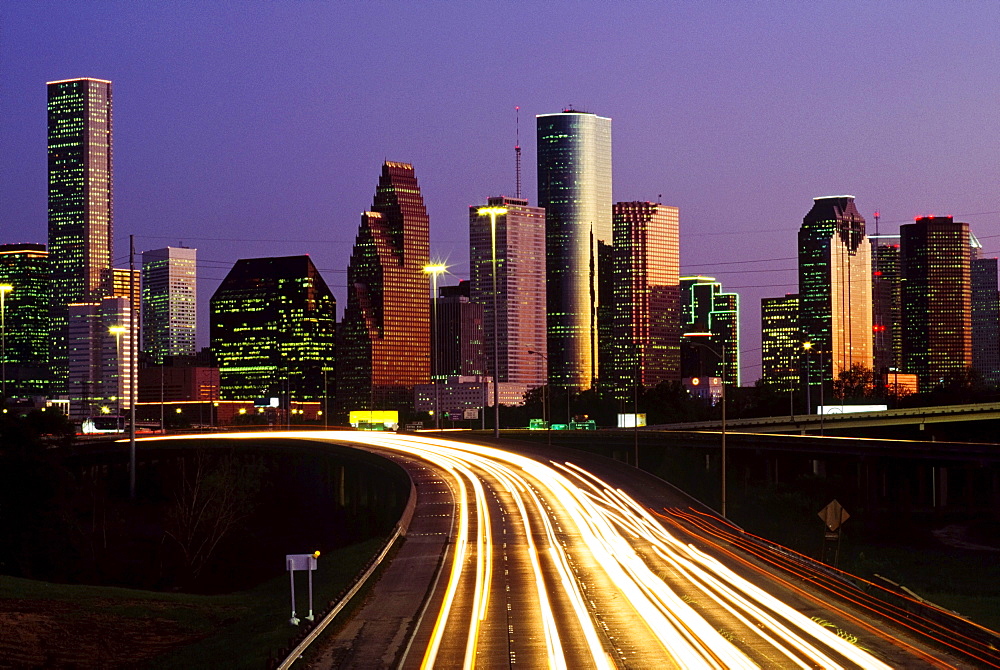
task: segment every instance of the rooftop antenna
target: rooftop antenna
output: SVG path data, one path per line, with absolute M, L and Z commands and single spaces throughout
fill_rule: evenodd
M 875 231 L 875 235 L 878 236 L 879 234 L 879 226 L 880 212 L 876 211 L 875 213 L 874 211 Z
M 519 142 L 519 106 L 515 106 L 516 118 L 516 138 L 515 147 L 516 169 L 516 198 L 521 199 L 521 148 Z

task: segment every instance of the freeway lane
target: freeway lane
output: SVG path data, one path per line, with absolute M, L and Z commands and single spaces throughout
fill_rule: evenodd
M 644 494 L 644 506 L 603 480 L 621 464 L 573 458 L 550 461 L 497 448 L 425 436 L 333 431 L 228 435 L 224 438 L 294 438 L 351 444 L 404 462 L 414 476 L 420 500 L 402 555 L 414 546 L 401 575 L 394 560 L 383 579 L 404 586 L 388 599 L 371 599 L 344 631 L 355 631 L 335 653 L 322 656 L 315 667 L 501 667 L 513 664 L 559 668 L 713 668 L 958 667 L 957 663 L 901 643 L 871 625 L 862 635 L 840 622 L 836 628 L 815 621 L 856 621 L 823 598 L 808 598 L 737 561 L 707 534 L 695 542 L 652 512 L 687 504 L 680 495 L 662 505 L 649 501 L 650 478 L 633 470 L 617 480 Z M 588 462 L 589 472 L 567 461 Z M 417 603 L 425 592 L 429 594 L 422 609 Z M 372 593 L 385 592 L 381 582 Z
M 429 461 L 448 474 L 457 504 L 454 541 L 437 592 L 441 602 L 428 610 L 415 635 L 429 640 L 418 660 L 412 647 L 403 667 L 497 667 L 509 662 L 554 667 L 746 667 L 890 667 L 854 645 L 772 597 L 699 550 L 676 539 L 642 506 L 578 468 L 546 464 L 501 450 L 420 436 L 352 433 L 335 437 Z

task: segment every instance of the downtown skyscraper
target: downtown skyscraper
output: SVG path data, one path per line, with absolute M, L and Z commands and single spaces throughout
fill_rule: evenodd
M 504 213 L 496 215 L 495 245 L 496 253 L 496 311 L 494 305 L 492 264 L 493 244 L 491 216 L 479 214 L 480 206 L 469 207 L 471 299 L 484 307 L 485 358 L 490 376 L 496 374 L 498 382 L 509 384 L 522 384 L 524 391 L 546 384 L 547 337 L 546 332 L 546 273 L 545 240 L 546 221 L 544 209 L 529 206 L 527 200 L 507 197 L 489 197 L 486 207 L 503 209 Z M 493 371 L 494 333 L 497 333 L 498 368 Z
M 609 382 L 619 396 L 625 397 L 634 386 L 654 386 L 665 381 L 680 381 L 680 287 L 679 212 L 678 208 L 650 202 L 619 202 L 613 206 L 613 240 L 610 283 L 612 292 L 610 366 L 601 361 L 601 369 L 609 371 Z M 607 277 L 601 276 L 601 282 L 605 285 Z M 602 276 L 606 271 L 605 267 L 601 267 Z
M 798 234 L 799 306 L 799 326 L 801 341 L 810 343 L 809 350 L 816 360 L 809 362 L 812 372 L 810 383 L 816 385 L 836 379 L 839 373 L 858 363 L 868 369 L 873 365 L 871 247 L 866 238 L 865 220 L 856 207 L 852 195 L 813 198 L 813 206 L 805 216 Z
M 155 364 L 163 364 L 165 357 L 182 356 L 194 356 L 196 352 L 196 329 L 197 323 L 196 294 L 197 284 L 196 267 L 197 249 L 167 247 L 142 253 L 142 323 L 143 349 Z
M 211 298 L 210 309 L 211 347 L 220 371 L 221 397 L 226 400 L 254 400 L 266 397 L 281 397 L 285 408 L 290 400 L 313 401 L 326 399 L 335 362 L 336 322 L 336 300 L 308 255 L 297 256 L 241 259 L 232 268 Z
M 22 397 L 46 394 L 49 380 L 48 366 L 49 350 L 48 316 L 50 286 L 48 254 L 44 244 L 1 244 L 0 249 L 0 285 L 3 333 L 3 345 L 0 357 L 3 367 L 4 393 L 0 393 L 0 403 L 7 397 Z
M 537 115 L 537 177 L 538 203 L 546 212 L 548 359 L 549 383 L 577 390 L 590 388 L 598 372 L 598 257 L 598 242 L 612 242 L 612 164 L 611 119 L 567 108 L 561 113 Z
M 101 300 L 102 274 L 111 267 L 113 256 L 113 180 L 112 89 L 110 81 L 88 78 L 48 82 L 48 246 L 52 286 L 49 309 L 50 363 L 54 391 L 66 392 L 68 382 L 68 321 L 70 304 Z
M 900 226 L 900 251 L 902 282 L 902 357 L 905 372 L 917 375 L 920 391 L 926 391 L 951 380 L 972 365 L 972 293 L 970 267 L 970 236 L 968 224 L 954 221 L 952 217 L 920 217 L 914 223 Z
M 429 262 L 429 220 L 412 164 L 386 161 L 382 167 L 371 210 L 363 213 L 347 273 L 347 304 L 340 329 L 337 366 L 337 399 L 341 410 L 372 409 L 404 409 L 412 405 L 414 386 L 427 383 L 430 378 L 430 319 L 429 276 L 423 271 Z

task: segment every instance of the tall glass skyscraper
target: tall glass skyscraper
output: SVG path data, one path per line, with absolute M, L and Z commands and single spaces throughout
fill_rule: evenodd
M 589 389 L 598 371 L 597 309 L 598 305 L 597 242 L 612 242 L 612 170 L 611 119 L 567 108 L 561 113 L 537 116 L 537 181 L 539 206 L 546 210 L 546 227 L 548 362 L 550 384 L 576 389 Z
M 705 345 L 699 346 L 683 337 L 681 344 L 681 373 L 684 378 L 709 376 L 722 378 L 723 382 L 731 386 L 740 386 L 739 294 L 723 292 L 721 283 L 708 276 L 687 276 L 680 278 L 681 304 L 681 333 L 711 333 L 710 337 L 703 338 Z
M 866 239 L 865 220 L 856 208 L 853 195 L 814 198 L 812 209 L 806 214 L 798 234 L 800 331 L 802 339 L 811 343 L 812 356 L 810 382 L 815 385 L 835 379 L 840 372 L 858 363 L 869 369 L 873 366 L 871 248 Z
M 627 396 L 634 385 L 653 386 L 665 381 L 680 381 L 680 289 L 679 212 L 678 208 L 650 202 L 618 202 L 613 207 L 614 243 L 612 250 L 612 327 L 611 366 L 605 366 L 602 360 L 601 370 L 610 370 L 610 382 L 619 396 Z
M 162 364 L 167 356 L 194 356 L 196 352 L 196 331 L 197 321 L 196 298 L 196 249 L 168 247 L 142 252 L 142 316 L 143 348 L 155 364 Z
M 67 330 L 68 304 L 101 300 L 102 272 L 111 267 L 113 250 L 112 90 L 110 81 L 88 78 L 48 82 L 48 233 L 52 286 L 50 308 L 50 361 L 55 392 L 66 392 L 68 377 Z
M 48 252 L 43 244 L 0 244 L 0 284 L 12 287 L 4 296 L 4 346 L 2 354 L 5 366 L 7 397 L 22 397 L 47 393 L 49 377 L 47 366 L 49 354 L 48 315 L 50 285 Z
M 240 259 L 234 266 L 211 298 L 210 309 L 211 347 L 220 371 L 221 397 L 226 400 L 248 400 L 266 397 L 277 397 L 300 401 L 323 400 L 334 369 L 336 330 L 336 300 L 308 255 L 299 256 Z
M 918 376 L 919 390 L 924 391 L 950 380 L 953 375 L 963 373 L 972 363 L 972 297 L 970 267 L 970 238 L 968 224 L 954 221 L 951 217 L 920 217 L 912 224 L 900 226 L 900 251 L 902 275 L 902 350 L 904 371 Z
M 804 353 L 799 333 L 799 302 L 797 294 L 787 294 L 783 297 L 763 298 L 761 304 L 762 363 L 762 381 L 776 391 L 791 391 L 798 388 Z
M 429 220 L 412 164 L 387 161 L 382 167 L 371 210 L 363 213 L 347 273 L 348 297 L 340 332 L 337 383 L 337 401 L 341 410 L 368 409 L 407 409 L 412 406 L 414 385 L 428 383 L 430 376 L 430 320 L 429 277 L 422 269 L 429 263 Z
M 486 207 L 503 207 L 508 213 L 496 216 L 497 309 L 495 314 L 493 306 L 491 218 L 478 215 L 479 206 L 469 207 L 471 300 L 483 306 L 486 362 L 489 374 L 493 374 L 493 346 L 494 318 L 496 322 L 499 347 L 497 378 L 500 383 L 523 384 L 525 390 L 546 384 L 546 274 L 545 241 L 546 220 L 544 209 L 529 206 L 527 200 L 505 197 L 489 197 Z

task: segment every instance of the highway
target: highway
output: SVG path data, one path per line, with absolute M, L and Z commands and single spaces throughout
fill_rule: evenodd
M 830 626 L 820 624 L 739 575 L 711 555 L 672 535 L 655 515 L 621 491 L 574 465 L 547 463 L 499 449 L 415 435 L 352 433 L 323 435 L 328 439 L 363 444 L 375 451 L 397 454 L 432 464 L 450 490 L 456 511 L 450 519 L 452 540 L 436 588 L 415 628 L 401 667 L 501 667 L 513 664 L 559 668 L 624 668 L 891 667 Z
M 530 445 L 512 450 L 427 436 L 348 431 L 226 434 L 220 438 L 293 438 L 350 445 L 390 457 L 411 472 L 418 500 L 405 542 L 354 617 L 318 641 L 309 668 L 486 668 L 519 666 L 562 668 L 797 668 L 984 667 L 996 659 L 987 648 L 978 648 L 975 665 L 945 651 L 965 649 L 954 639 L 928 645 L 911 614 L 885 611 L 875 599 L 865 602 L 836 583 L 818 585 L 827 576 L 779 565 L 778 556 L 744 542 L 741 533 L 712 515 L 685 507 L 691 502 L 663 482 L 617 462 Z M 605 479 L 610 477 L 643 499 L 641 504 Z

